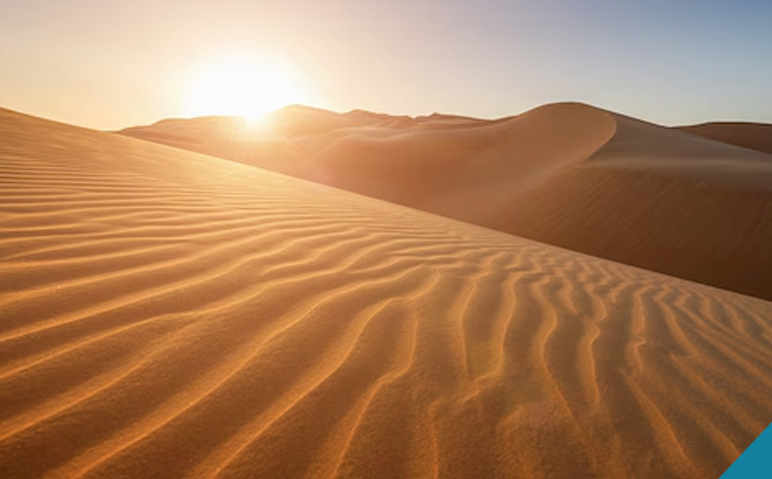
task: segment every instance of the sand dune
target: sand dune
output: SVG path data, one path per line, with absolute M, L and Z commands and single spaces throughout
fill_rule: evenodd
M 273 120 L 274 128 L 260 133 L 225 124 L 213 129 L 199 118 L 125 130 L 123 134 L 166 143 L 297 176 L 567 248 L 772 300 L 772 156 L 640 121 L 581 104 L 553 104 L 517 116 L 494 121 L 439 115 L 414 118 L 352 112 L 340 115 L 316 109 L 295 106 L 278 112 Z M 184 128 L 198 127 L 196 135 L 187 135 Z
M 772 125 L 768 124 L 741 122 L 712 122 L 696 125 L 677 127 L 678 130 L 734 145 L 767 153 L 772 153 Z
M 772 420 L 772 303 L 603 260 L 238 164 L 128 138 L 71 127 L 2 111 L 0 124 L 0 476 L 17 478 L 138 478 L 355 477 L 712 478 L 721 473 Z M 615 124 L 604 119 L 590 131 L 600 143 Z M 587 153 L 581 144 L 574 147 L 577 158 Z
M 772 295 L 772 156 L 734 147 L 616 115 L 616 134 L 584 162 L 563 170 L 538 186 L 520 195 L 510 211 L 496 224 L 500 229 L 515 233 L 528 232 L 529 237 L 599 256 L 769 299 Z

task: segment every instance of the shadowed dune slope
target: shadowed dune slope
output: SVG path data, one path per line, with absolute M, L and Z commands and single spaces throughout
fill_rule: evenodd
M 206 119 L 178 120 L 174 123 L 124 130 L 127 135 L 159 141 L 312 180 L 590 254 L 772 300 L 772 156 L 672 129 L 650 124 L 581 104 L 568 103 L 543 106 L 518 116 L 492 121 L 440 115 L 414 118 L 383 115 L 356 111 L 340 115 L 312 108 L 292 107 L 275 113 L 271 129 L 255 132 L 244 127 L 205 128 Z M 186 141 L 157 135 L 184 132 L 184 126 L 201 128 L 195 136 L 185 134 Z
M 739 148 L 623 117 L 616 116 L 617 131 L 614 137 L 586 161 L 565 169 L 538 186 L 522 193 L 512 205 L 510 214 L 503 216 L 495 226 L 500 229 L 576 250 L 768 299 L 772 297 L 772 156 Z
M 254 478 L 331 477 L 716 478 L 772 420 L 772 303 L 599 259 L 235 163 L 110 134 L 89 131 L 2 111 L 0 122 L 0 478 Z
M 772 125 L 768 124 L 743 122 L 712 122 L 703 124 L 678 127 L 675 129 L 685 132 L 746 148 L 772 154 Z

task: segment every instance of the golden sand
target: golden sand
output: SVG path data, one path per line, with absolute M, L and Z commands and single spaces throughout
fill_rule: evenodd
M 0 478 L 187 478 L 396 477 L 653 478 L 717 477 L 772 420 L 772 303 L 600 259 L 232 162 L 107 133 L 93 132 L 0 110 Z

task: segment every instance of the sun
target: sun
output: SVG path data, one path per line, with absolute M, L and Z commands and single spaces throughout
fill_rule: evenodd
M 252 121 L 258 121 L 267 113 L 287 105 L 297 103 L 308 103 L 309 99 L 301 85 L 296 71 L 279 61 L 270 61 L 249 56 L 240 55 L 220 58 L 200 68 L 192 77 L 184 99 L 184 112 L 185 116 L 232 115 L 243 116 Z

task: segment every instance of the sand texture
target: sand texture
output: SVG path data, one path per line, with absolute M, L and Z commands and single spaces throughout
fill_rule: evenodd
M 772 300 L 772 155 L 724 143 L 673 128 L 657 126 L 579 103 L 545 105 L 518 116 L 491 121 L 444 115 L 409 118 L 355 111 L 344 114 L 297 106 L 278 111 L 262 132 L 226 117 L 163 121 L 154 125 L 127 129 L 123 134 L 193 150 L 284 173 L 597 256 Z M 741 124 L 745 137 L 767 142 L 770 136 Z
M 0 478 L 402 478 L 717 478 L 772 419 L 772 303 L 578 253 L 233 162 L 116 135 L 75 128 L 0 110 Z M 616 119 L 587 123 L 579 110 L 592 147 L 565 139 L 559 156 L 545 140 L 541 164 L 530 166 L 527 182 L 579 161 L 615 133 Z M 607 189 L 622 186 L 636 166 L 587 167 Z M 439 121 L 449 131 L 473 120 L 445 117 Z M 478 125 L 498 135 L 505 122 Z M 682 182 L 679 171 L 661 181 Z M 664 193 L 678 201 L 678 186 Z

